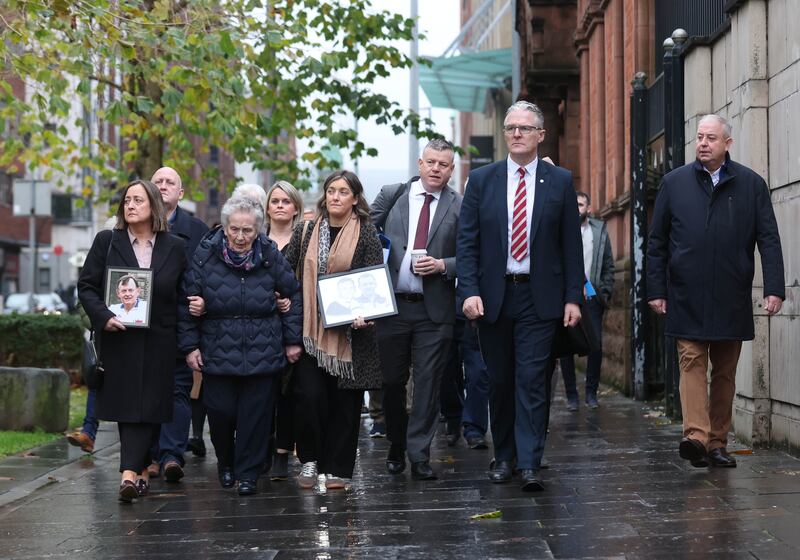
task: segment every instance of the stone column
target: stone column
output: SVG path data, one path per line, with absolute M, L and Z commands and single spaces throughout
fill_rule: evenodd
M 768 91 L 767 6 L 765 0 L 750 0 L 742 5 L 731 17 L 729 69 L 732 94 L 729 116 L 733 126 L 734 144 L 731 151 L 734 159 L 753 169 L 768 181 Z M 769 445 L 771 435 L 770 365 L 770 321 L 761 310 L 763 282 L 758 258 L 753 289 L 753 306 L 755 317 L 755 340 L 744 346 L 737 373 L 737 393 L 734 404 L 734 429 L 739 436 L 755 445 Z

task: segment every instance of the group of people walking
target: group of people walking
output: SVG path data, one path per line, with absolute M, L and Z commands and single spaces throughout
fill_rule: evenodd
M 327 489 L 345 488 L 354 472 L 364 391 L 381 389 L 389 448 L 385 469 L 396 476 L 409 466 L 413 480 L 431 480 L 439 476 L 431 466 L 431 447 L 443 401 L 441 387 L 464 375 L 467 402 L 462 402 L 464 436 L 471 448 L 486 448 L 487 404 L 494 456 L 487 477 L 503 484 L 519 474 L 525 492 L 545 488 L 539 472 L 547 436 L 556 331 L 589 319 L 600 333 L 613 288 L 614 265 L 609 237 L 603 222 L 589 218 L 590 197 L 575 191 L 570 173 L 539 157 L 538 148 L 544 137 L 544 116 L 535 104 L 517 101 L 506 112 L 503 126 L 509 157 L 471 172 L 464 196 L 447 185 L 454 169 L 454 147 L 443 139 L 428 142 L 419 160 L 419 176 L 383 188 L 370 208 L 359 178 L 350 171 L 334 171 L 324 182 L 313 221 L 303 221 L 303 202 L 293 185 L 280 181 L 269 190 L 240 186 L 222 208 L 220 226 L 210 230 L 176 206 L 183 193 L 178 174 L 168 167 L 158 170 L 151 181 L 136 180 L 123 189 L 113 230 L 98 233 L 79 278 L 79 297 L 95 332 L 106 380 L 96 393 L 98 418 L 118 422 L 121 446 L 119 499 L 128 503 L 147 494 L 154 459 L 168 481 L 181 480 L 192 412 L 188 393 L 200 383 L 222 486 L 246 495 L 257 493 L 257 479 L 268 463 L 279 480 L 288 477 L 288 458 L 294 450 L 301 463 L 298 486 L 312 488 L 323 474 Z M 714 254 L 725 264 L 713 284 L 724 291 L 728 264 L 736 273 L 734 294 L 727 290 L 723 306 L 742 305 L 752 284 L 754 244 L 758 243 L 765 264 L 766 312 L 778 312 L 783 296 L 780 245 L 765 187 L 727 158 L 730 131 L 723 119 L 714 115 L 702 120 L 695 171 L 685 171 L 710 191 L 715 172 L 728 197 L 729 222 L 719 223 L 719 195 L 710 194 L 709 217 L 700 220 L 673 184 L 684 175 L 668 174 L 657 204 L 649 255 L 652 308 L 663 313 L 671 300 L 668 325 L 679 338 L 686 423 L 680 454 L 696 465 L 732 466 L 724 447 L 730 420 L 732 374 L 742 339 L 753 338 L 751 329 L 721 328 L 713 288 L 708 300 L 697 302 L 688 265 Z M 387 265 L 398 313 L 370 321 L 359 315 L 344 326 L 325 328 L 317 292 L 320 277 L 381 265 L 385 260 L 379 231 L 389 248 Z M 152 270 L 147 328 L 123 324 L 106 301 L 109 267 Z M 721 255 L 706 227 L 725 228 L 741 249 L 739 263 Z M 602 349 L 588 357 L 586 405 L 596 408 Z M 698 399 L 709 351 L 712 360 L 711 417 Z M 562 360 L 570 410 L 578 408 L 572 360 Z M 457 441 L 461 428 L 448 425 L 448 444 Z M 709 145 L 709 127 L 719 131 L 719 143 Z M 672 321 L 673 308 L 695 322 Z M 414 380 L 412 401 L 407 403 L 409 380 Z M 744 310 L 734 318 L 746 322 Z

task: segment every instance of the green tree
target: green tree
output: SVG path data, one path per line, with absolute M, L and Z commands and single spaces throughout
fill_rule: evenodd
M 289 138 L 305 139 L 310 148 L 301 158 L 315 168 L 330 165 L 321 148 L 330 144 L 355 157 L 378 154 L 358 140 L 354 129 L 342 125 L 338 115 L 353 115 L 362 120 L 373 119 L 399 133 L 412 129 L 421 137 L 436 136 L 427 127 L 431 124 L 369 89 L 375 79 L 413 62 L 395 45 L 412 37 L 413 22 L 399 15 L 371 9 L 371 0 L 278 0 L 269 2 L 249 0 L 7 0 L 0 12 L 0 59 L 5 70 L 0 72 L 0 165 L 19 172 L 17 162 L 31 169 L 44 169 L 55 180 L 89 169 L 102 181 L 125 182 L 130 174 L 146 177 L 161 165 L 171 165 L 188 177 L 197 155 L 215 145 L 232 154 L 235 159 L 303 184 L 304 169 L 290 152 Z M 115 127 L 121 143 L 111 137 L 95 138 L 89 148 L 68 135 L 66 124 L 73 119 L 79 126 L 94 99 L 99 121 Z M 24 100 L 15 96 L 11 86 L 14 76 L 24 80 L 29 91 Z M 216 168 L 203 169 L 205 179 L 214 180 Z M 84 185 L 84 197 L 92 193 L 91 182 Z

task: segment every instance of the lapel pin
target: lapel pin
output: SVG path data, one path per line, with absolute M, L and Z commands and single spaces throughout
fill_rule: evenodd
M 543 179 L 539 179 L 539 182 L 542 183 L 545 181 Z

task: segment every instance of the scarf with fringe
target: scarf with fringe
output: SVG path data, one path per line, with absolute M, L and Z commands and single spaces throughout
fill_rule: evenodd
M 354 379 L 349 327 L 325 329 L 318 312 L 317 287 L 318 276 L 350 270 L 352 260 L 360 235 L 360 221 L 354 212 L 337 235 L 332 246 L 330 240 L 330 226 L 327 218 L 321 218 L 312 232 L 303 264 L 303 342 L 307 353 L 315 357 L 320 367 L 332 375 L 352 380 Z

